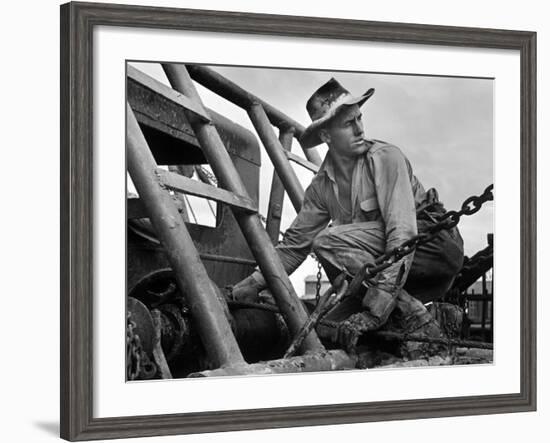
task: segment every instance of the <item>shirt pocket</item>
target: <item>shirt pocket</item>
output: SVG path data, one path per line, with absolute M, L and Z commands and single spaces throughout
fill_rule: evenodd
M 378 202 L 376 196 L 375 196 L 360 202 L 360 207 L 363 213 L 363 217 L 365 221 L 373 221 L 377 219 L 380 213 L 379 208 Z
M 372 197 L 360 202 L 360 207 L 363 211 L 367 213 L 376 210 L 380 209 L 379 208 L 378 202 L 376 197 Z

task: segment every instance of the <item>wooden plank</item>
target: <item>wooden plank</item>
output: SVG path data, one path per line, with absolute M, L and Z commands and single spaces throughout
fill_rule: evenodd
M 155 92 L 178 105 L 190 111 L 201 120 L 206 123 L 210 123 L 211 121 L 210 117 L 199 107 L 191 99 L 167 86 L 155 79 L 149 76 L 130 65 L 127 65 L 127 77 L 141 84 L 147 88 Z
M 171 190 L 212 200 L 223 203 L 250 213 L 257 213 L 256 203 L 247 197 L 241 196 L 230 192 L 180 175 L 161 169 L 156 170 L 162 184 L 166 187 Z
M 289 160 L 294 162 L 315 173 L 316 174 L 319 170 L 319 166 L 318 166 L 311 162 L 291 152 L 287 151 L 284 152 Z

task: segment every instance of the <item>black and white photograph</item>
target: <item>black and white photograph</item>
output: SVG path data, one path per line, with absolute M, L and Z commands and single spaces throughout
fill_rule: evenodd
M 493 364 L 494 275 L 493 268 L 494 205 L 494 78 L 299 69 L 294 67 L 204 65 L 173 61 L 135 60 L 126 63 L 126 381 L 233 376 L 249 376 L 332 371 L 358 371 Z
M 537 31 L 519 20 L 499 20 L 491 8 L 466 20 L 462 10 L 430 19 L 408 11 L 377 5 L 313 10 L 295 2 L 285 12 L 279 4 L 262 3 L 257 10 L 150 5 L 70 3 L 60 9 L 60 311 L 60 437 L 69 440 L 185 436 L 212 439 L 236 433 L 236 440 L 328 440 L 352 438 L 418 440 L 511 437 L 516 440 L 537 414 L 516 414 L 537 411 L 537 336 L 544 324 L 537 320 Z

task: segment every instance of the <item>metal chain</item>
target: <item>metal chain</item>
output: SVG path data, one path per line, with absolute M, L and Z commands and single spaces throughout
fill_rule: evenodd
M 139 336 L 133 331 L 136 327 L 136 323 L 132 320 L 129 312 L 127 317 L 126 342 L 126 356 L 127 378 L 129 380 L 135 380 L 139 375 L 141 368 L 141 342 Z
M 131 315 L 129 312 L 127 317 L 126 342 L 126 362 L 127 380 L 130 381 L 138 379 L 144 380 L 153 378 L 157 371 L 157 367 L 150 359 L 147 354 L 143 349 L 139 335 L 135 331 L 137 324 L 131 320 Z
M 369 264 L 365 266 L 365 270 L 364 279 L 371 279 L 376 275 L 394 264 L 405 256 L 413 252 L 418 246 L 429 242 L 442 230 L 455 228 L 463 215 L 472 215 L 478 212 L 484 203 L 493 200 L 493 186 L 491 183 L 480 196 L 472 196 L 466 199 L 462 205 L 460 211 L 449 211 L 439 217 L 438 222 L 428 228 L 426 232 L 418 234 L 411 238 L 392 250 L 377 258 L 373 264 Z
M 206 182 L 214 186 L 218 186 L 218 182 L 216 176 L 211 172 L 202 166 L 198 164 L 197 163 L 194 167 L 197 174 L 201 180 L 201 181 Z
M 316 255 L 314 253 L 310 253 L 310 255 L 313 259 L 317 261 L 316 287 L 315 290 L 315 304 L 317 305 L 319 302 L 321 296 L 320 292 L 321 288 L 322 270 L 322 266 Z M 266 225 L 267 221 L 266 217 L 261 214 L 258 214 L 262 222 Z M 284 238 L 284 232 L 280 231 L 280 235 Z
M 316 305 L 318 305 L 321 296 L 320 292 L 321 288 L 322 268 L 321 262 L 316 258 L 317 262 L 316 286 L 316 292 L 315 297 L 316 301 Z

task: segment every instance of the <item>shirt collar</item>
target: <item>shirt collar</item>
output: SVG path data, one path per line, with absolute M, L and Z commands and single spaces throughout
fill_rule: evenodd
M 319 174 L 324 173 L 331 181 L 335 183 L 335 179 L 334 168 L 330 152 L 327 151 L 327 153 L 321 165 L 319 170 Z
M 332 159 L 329 151 L 328 151 L 320 167 L 318 174 L 324 173 L 332 182 L 336 183 L 335 176 L 334 167 Z M 370 146 L 366 153 L 376 142 L 372 140 L 367 140 L 367 142 Z

